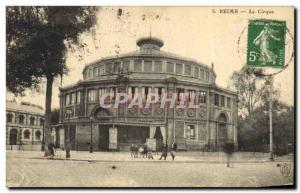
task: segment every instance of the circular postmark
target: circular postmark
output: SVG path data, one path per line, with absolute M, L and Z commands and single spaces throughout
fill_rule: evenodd
M 240 59 L 247 67 L 260 68 L 261 70 L 259 76 L 273 76 L 282 72 L 293 62 L 294 58 L 294 38 L 291 30 L 286 27 L 286 22 L 284 21 L 269 20 L 263 19 L 259 19 L 257 20 L 249 20 L 248 27 L 244 27 L 239 36 L 237 42 L 237 51 Z

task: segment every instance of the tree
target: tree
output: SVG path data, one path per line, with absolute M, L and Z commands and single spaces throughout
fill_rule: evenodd
M 249 68 L 245 66 L 239 71 L 233 73 L 231 77 L 233 89 L 237 90 L 238 96 L 238 102 L 239 114 L 242 116 L 249 116 L 250 120 L 252 118 L 254 110 L 267 100 L 270 100 L 267 98 L 269 95 L 271 78 L 267 76 L 262 76 L 263 70 L 256 68 Z M 279 91 L 273 88 L 274 97 L 279 95 Z
M 53 6 L 45 7 L 29 6 L 31 7 L 6 7 L 6 19 L 7 23 L 6 30 L 7 62 L 7 89 L 16 95 L 22 95 L 27 88 L 38 88 L 43 78 L 47 79 L 46 80 L 45 121 L 45 143 L 47 144 L 50 137 L 51 107 L 52 91 L 53 81 L 57 76 L 61 76 L 66 73 L 68 69 L 65 62 L 65 56 L 68 48 L 70 48 L 74 45 L 81 47 L 83 46 L 80 40 L 80 34 L 90 31 L 96 22 L 97 7 L 57 7 Z
M 240 117 L 239 132 L 239 136 L 238 138 L 239 142 L 240 150 L 245 151 L 263 152 L 267 152 L 269 148 L 269 118 L 268 105 L 269 104 L 265 103 L 254 110 L 252 120 L 251 127 L 249 124 L 249 117 L 244 118 Z M 278 99 L 273 101 L 273 133 L 274 153 L 278 155 L 282 155 L 287 153 L 287 146 L 294 143 L 294 107 L 289 106 L 281 102 Z

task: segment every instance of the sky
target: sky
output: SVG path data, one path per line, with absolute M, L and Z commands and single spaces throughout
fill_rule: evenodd
M 98 60 L 104 57 L 127 53 L 139 49 L 136 45 L 136 40 L 142 37 L 147 37 L 151 36 L 161 38 L 164 42 L 164 46 L 160 49 L 190 58 L 210 66 L 214 62 L 214 69 L 217 75 L 216 84 L 222 87 L 227 88 L 231 80 L 230 78 L 233 72 L 241 69 L 246 64 L 247 36 L 247 27 L 249 19 L 273 19 L 286 21 L 290 34 L 286 34 L 286 60 L 288 61 L 291 57 L 293 50 L 292 40 L 294 28 L 294 13 L 292 7 L 265 7 L 261 8 L 253 7 L 249 8 L 243 7 L 234 7 L 234 9 L 242 10 L 246 12 L 235 14 L 229 13 L 220 13 L 220 9 L 224 12 L 224 9 L 219 7 L 101 7 L 98 14 L 98 21 L 92 33 L 86 33 L 81 35 L 81 39 L 87 45 L 83 50 L 69 51 L 66 56 L 66 62 L 69 69 L 69 73 L 63 77 L 62 86 L 73 84 L 83 79 L 82 75 L 82 71 L 85 65 L 93 61 Z M 287 68 L 275 76 L 274 87 L 280 89 L 281 93 L 280 99 L 290 105 L 294 105 L 294 65 L 292 60 Z M 23 101 L 30 102 L 45 107 L 45 82 L 43 81 L 39 92 L 28 90 L 25 97 L 21 97 L 15 98 L 18 102 Z M 52 101 L 52 108 L 59 108 L 59 89 L 61 82 L 59 77 L 54 81 Z M 7 96 L 8 101 L 14 98 L 9 92 Z M 274 72 L 274 70 L 267 69 L 268 72 Z M 122 10 L 121 15 L 119 10 Z

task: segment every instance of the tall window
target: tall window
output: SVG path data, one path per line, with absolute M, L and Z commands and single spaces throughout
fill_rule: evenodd
M 30 131 L 29 130 L 25 130 L 24 133 L 24 139 L 30 139 Z
M 93 70 L 95 69 L 91 68 L 89 70 L 89 77 L 91 80 L 94 76 L 93 75 L 94 71 Z
M 134 60 L 134 71 L 139 72 L 143 71 L 142 70 L 142 60 Z
M 154 66 L 154 71 L 157 72 L 162 72 L 162 63 L 163 65 L 162 61 L 155 61 Z
M 221 107 L 225 107 L 225 96 L 221 96 Z
M 95 67 L 94 70 L 95 77 L 99 75 L 98 67 Z
M 207 71 L 205 71 L 205 80 L 208 81 L 209 79 L 209 72 Z
M 195 90 L 188 90 L 187 94 L 186 98 L 187 96 L 186 100 L 189 102 L 193 99 L 195 103 L 195 98 L 196 100 L 195 95 Z
M 42 118 L 40 118 L 40 126 L 44 126 L 44 119 Z
M 111 100 L 115 100 L 116 96 L 117 89 L 115 87 L 111 87 L 113 88 L 110 88 L 110 94 Z
M 231 108 L 231 98 L 229 97 L 227 97 L 227 108 Z
M 34 125 L 35 123 L 35 118 L 34 117 L 30 117 L 30 125 Z
M 67 94 L 65 96 L 65 106 L 69 105 L 70 103 L 70 96 L 71 95 Z
M 97 74 L 101 75 L 104 75 L 105 73 L 105 67 L 106 66 L 102 65 L 100 66 L 99 67 L 99 73 Z
M 200 79 L 203 80 L 204 80 L 204 70 L 202 69 L 200 69 Z
M 138 92 L 138 88 L 136 87 L 128 87 L 128 96 L 129 94 L 128 98 L 130 99 L 133 99 Z
M 165 89 L 162 87 L 158 87 L 160 88 L 156 88 L 156 94 L 158 95 L 158 99 L 161 100 L 163 93 L 164 95 Z
M 96 92 L 95 94 L 95 89 L 91 89 L 89 90 L 88 91 L 88 101 L 90 102 L 95 101 L 96 96 L 95 98 L 95 96 Z
M 113 64 L 111 63 L 107 63 L 106 66 L 106 73 L 110 73 L 109 74 L 113 72 Z
M 167 72 L 170 73 L 174 73 L 174 63 L 170 62 L 167 62 Z
M 8 123 L 12 123 L 13 115 L 10 113 L 8 113 L 7 116 L 7 121 Z
M 114 65 L 114 72 L 117 74 L 121 72 L 121 63 L 119 62 L 115 62 Z
M 41 132 L 40 131 L 36 131 L 35 134 L 35 139 L 38 141 L 42 140 L 41 139 Z
M 100 88 L 99 91 L 99 100 L 100 100 L 102 96 L 106 93 L 106 89 L 104 88 Z
M 123 64 L 123 72 L 129 72 L 130 65 L 130 61 L 124 61 Z
M 219 106 L 219 95 L 217 94 L 215 94 L 215 106 Z
M 25 119 L 24 115 L 19 115 L 19 124 L 24 124 L 24 119 Z
M 196 134 L 195 125 L 186 125 L 186 138 L 189 139 L 195 139 L 196 138 Z
M 144 61 L 144 71 L 147 72 L 152 72 L 152 61 Z
M 194 77 L 197 78 L 199 77 L 199 68 L 197 67 L 193 68 L 195 69 L 194 73 Z
M 76 100 L 76 92 L 73 92 L 71 95 L 71 104 L 75 104 Z
M 149 92 L 150 94 L 151 88 L 147 87 L 145 87 L 143 88 L 144 92 L 143 95 L 143 99 L 147 100 L 148 96 Z
M 185 67 L 184 74 L 187 75 L 191 75 L 191 66 L 189 65 L 185 65 Z
M 183 74 L 183 65 L 179 63 L 176 63 L 176 74 Z
M 206 91 L 200 91 L 199 94 L 199 103 L 204 104 L 206 103 Z
M 80 91 L 77 91 L 76 94 L 76 104 L 79 104 L 80 102 Z
M 184 100 L 183 96 L 184 98 L 184 89 L 180 88 L 177 88 L 176 91 L 177 97 L 177 101 L 179 101 L 183 98 Z

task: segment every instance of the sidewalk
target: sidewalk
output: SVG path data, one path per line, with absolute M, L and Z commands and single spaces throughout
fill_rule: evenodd
M 90 153 L 87 151 L 71 151 L 71 158 L 67 159 L 65 157 L 65 151 L 57 150 L 53 158 L 44 157 L 44 153 L 40 151 L 7 151 L 7 157 L 16 157 L 32 159 L 42 159 L 65 160 L 79 161 L 100 162 L 156 162 L 177 162 L 188 163 L 201 162 L 218 163 L 222 163 L 226 162 L 226 155 L 222 152 L 204 152 L 206 153 L 198 152 L 176 152 L 176 156 L 175 161 L 172 160 L 170 154 L 168 154 L 167 160 L 158 160 L 160 157 L 160 152 L 154 154 L 154 160 L 150 160 L 147 158 L 132 158 L 129 152 L 96 152 Z M 240 152 L 236 152 L 231 159 L 232 162 L 241 163 L 258 163 L 269 162 L 269 154 L 265 153 L 256 153 Z M 280 157 L 276 157 L 275 160 L 277 162 L 293 162 L 293 155 L 288 155 Z

